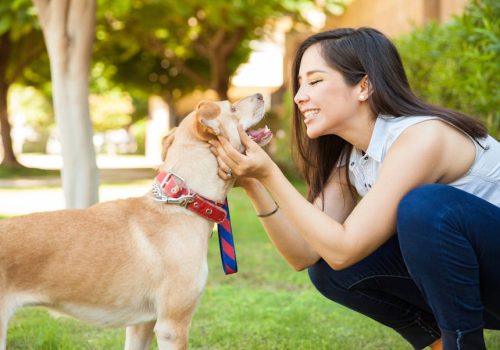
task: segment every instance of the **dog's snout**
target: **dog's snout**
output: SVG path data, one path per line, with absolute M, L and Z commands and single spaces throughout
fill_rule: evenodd
M 257 93 L 256 95 L 255 93 L 255 98 L 259 100 L 263 101 L 263 95 L 261 93 Z

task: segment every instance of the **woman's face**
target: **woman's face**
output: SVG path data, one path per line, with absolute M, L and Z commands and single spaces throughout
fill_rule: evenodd
M 299 88 L 294 98 L 294 100 L 301 112 L 307 129 L 307 133 L 308 137 L 313 139 L 323 135 L 334 134 L 338 134 L 356 114 L 360 106 L 359 95 L 360 89 L 358 85 L 352 86 L 347 85 L 341 73 L 333 69 L 326 63 L 321 54 L 319 45 L 315 44 L 308 48 L 305 52 L 302 58 L 299 70 Z

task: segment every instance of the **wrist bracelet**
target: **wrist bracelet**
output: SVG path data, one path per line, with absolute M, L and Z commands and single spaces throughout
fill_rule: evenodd
M 279 207 L 279 206 L 276 202 L 275 200 L 274 202 L 276 206 L 276 208 L 270 212 L 265 214 L 257 214 L 256 213 L 257 217 L 263 218 L 268 217 L 274 214 L 278 211 Z

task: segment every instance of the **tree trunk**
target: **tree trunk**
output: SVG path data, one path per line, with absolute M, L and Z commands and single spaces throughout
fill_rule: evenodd
M 169 130 L 177 126 L 178 126 L 178 118 L 177 113 L 174 107 L 175 103 L 175 101 L 173 97 L 170 93 L 166 93 L 163 98 L 166 103 L 168 106 L 169 113 L 168 120 L 168 130 Z M 164 131 L 167 132 L 167 130 Z
M 0 126 L 4 157 L 0 165 L 15 167 L 21 166 L 16 157 L 13 150 L 11 134 L 11 127 L 8 116 L 8 109 L 7 100 L 9 85 L 6 75 L 10 52 L 10 32 L 8 31 L 0 36 L 0 53 L 1 51 L 0 60 Z
M 0 165 L 12 167 L 20 167 L 21 165 L 18 161 L 14 153 L 12 144 L 11 131 L 11 126 L 8 119 L 7 98 L 8 88 L 6 84 L 0 83 L 0 122 L 1 134 L 3 149 L 4 156 L 2 161 Z
M 96 157 L 92 139 L 93 135 L 91 122 L 89 114 L 88 93 L 88 81 L 93 40 L 94 41 L 96 4 L 95 0 L 81 0 L 77 1 L 63 0 L 33 0 L 37 8 L 50 60 L 51 73 L 53 89 L 53 100 L 56 119 L 61 137 L 63 165 L 62 174 L 62 181 L 67 208 L 82 208 L 90 206 L 98 201 L 98 170 L 96 164 Z
M 217 94 L 220 100 L 228 100 L 229 79 L 229 75 L 227 71 L 227 57 L 219 57 L 215 56 L 211 61 L 212 77 L 212 87 Z

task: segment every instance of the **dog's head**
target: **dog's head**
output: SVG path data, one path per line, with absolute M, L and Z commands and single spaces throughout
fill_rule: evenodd
M 250 128 L 260 122 L 264 116 L 265 110 L 263 98 L 261 94 L 256 94 L 240 100 L 232 105 L 229 101 L 211 102 L 213 101 L 201 101 L 195 109 L 196 121 L 193 125 L 196 136 L 203 140 L 209 140 L 221 136 L 226 137 L 233 146 L 242 153 L 244 150 L 238 131 L 238 126 L 241 126 L 253 140 L 262 146 L 266 145 L 272 139 L 272 132 L 266 127 L 256 130 L 250 130 Z
M 261 146 L 267 145 L 270 141 L 272 137 L 271 131 L 266 127 L 254 130 L 249 129 L 263 119 L 265 110 L 263 98 L 261 94 L 256 94 L 245 98 L 233 104 L 228 101 L 201 101 L 193 112 L 186 118 L 192 125 L 191 131 L 196 138 L 203 141 L 207 141 L 216 138 L 220 135 L 226 137 L 235 148 L 242 152 L 244 151 L 237 128 L 239 124 L 244 129 L 251 138 Z M 162 160 L 165 160 L 168 149 L 174 141 L 177 128 L 173 128 L 162 140 Z

